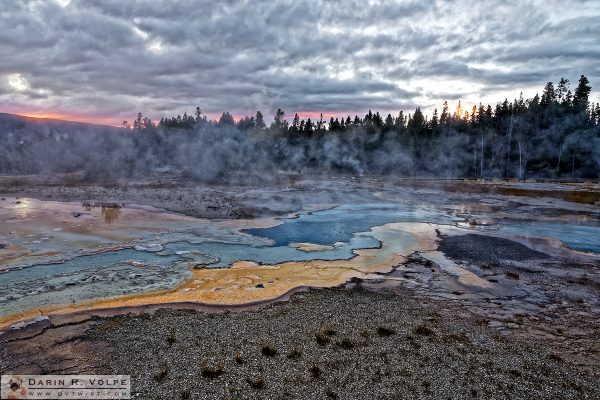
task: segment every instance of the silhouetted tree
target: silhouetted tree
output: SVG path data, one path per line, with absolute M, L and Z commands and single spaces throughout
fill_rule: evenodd
M 588 106 L 589 96 L 591 89 L 588 78 L 581 74 L 578 85 L 573 96 L 573 105 L 578 111 L 582 111 L 587 110 Z
M 227 126 L 231 126 L 235 125 L 235 123 L 234 119 L 229 112 L 224 112 L 220 118 L 218 124 L 222 126 L 229 125 Z
M 265 123 L 263 114 L 259 111 L 256 112 L 255 121 L 255 126 L 257 130 L 261 130 L 265 128 L 266 128 L 266 123 Z
M 543 108 L 547 108 L 556 101 L 556 96 L 554 87 L 553 82 L 548 82 L 544 88 L 540 103 Z

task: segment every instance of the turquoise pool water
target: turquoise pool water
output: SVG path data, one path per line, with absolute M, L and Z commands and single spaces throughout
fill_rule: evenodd
M 354 233 L 368 231 L 370 228 L 392 222 L 430 222 L 440 224 L 451 224 L 461 219 L 440 212 L 433 207 L 405 203 L 366 203 L 345 205 L 326 210 L 300 216 L 296 219 L 286 219 L 283 224 L 269 228 L 248 229 L 243 231 L 252 235 L 269 238 L 279 246 L 286 246 L 292 243 L 311 243 L 329 245 L 350 240 Z

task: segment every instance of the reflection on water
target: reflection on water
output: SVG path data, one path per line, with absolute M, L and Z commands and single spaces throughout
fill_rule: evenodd
M 28 218 L 32 210 L 32 205 L 33 207 L 32 201 L 29 199 L 20 199 L 15 201 L 14 211 L 15 211 L 16 216 L 20 217 L 21 218 Z
M 104 219 L 106 223 L 110 224 L 114 222 L 119 218 L 121 205 L 116 203 L 97 203 L 88 201 L 84 201 L 82 204 L 83 209 L 88 212 L 94 208 L 101 207 L 101 214 Z
M 118 218 L 120 213 L 120 209 L 118 208 L 106 207 L 102 207 L 101 209 L 101 213 L 104 218 L 105 222 L 110 223 L 108 224 L 115 222 Z
M 600 254 L 600 224 L 593 222 L 558 222 L 532 221 L 524 222 L 515 221 L 505 223 L 499 227 L 499 231 L 506 234 L 530 237 L 539 237 L 557 239 L 561 241 L 571 248 L 577 250 Z

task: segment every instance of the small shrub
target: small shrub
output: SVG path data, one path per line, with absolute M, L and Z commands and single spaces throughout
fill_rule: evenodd
M 323 346 L 327 345 L 330 341 L 331 340 L 330 337 L 323 332 L 321 331 L 320 331 L 316 333 L 316 341 L 319 345 Z
M 217 365 L 211 364 L 205 362 L 202 367 L 201 372 L 202 377 L 209 379 L 214 379 L 220 376 L 224 373 L 223 368 L 221 365 Z
M 506 272 L 506 277 L 513 280 L 519 280 L 520 278 L 518 273 L 512 272 Z
M 406 336 L 407 341 L 408 340 L 410 345 L 415 349 L 419 349 L 421 348 L 421 344 L 419 343 L 415 337 L 409 334 L 409 335 Z
M 266 344 L 262 346 L 262 354 L 267 357 L 274 357 L 277 353 L 277 351 L 273 345 L 269 343 Z
M 335 335 L 337 331 L 330 327 L 326 327 L 328 328 L 324 328 L 322 331 L 325 335 L 330 336 L 330 337 Z
M 158 382 L 160 382 L 164 380 L 167 376 L 169 372 L 169 368 L 165 365 L 162 365 L 159 369 L 154 375 L 154 380 Z
M 446 343 L 468 343 L 469 341 L 468 337 L 463 333 L 451 333 L 442 337 L 442 341 Z
M 172 332 L 166 339 L 166 341 L 169 347 L 173 345 L 176 341 L 175 335 Z
M 347 350 L 351 349 L 355 347 L 355 343 L 352 340 L 345 338 L 336 343 L 336 346 L 339 348 Z
M 479 267 L 482 269 L 487 270 L 500 268 L 500 264 L 496 262 L 488 262 L 490 263 L 483 264 Z
M 430 336 L 434 334 L 434 332 L 430 327 L 423 325 L 421 325 L 416 328 L 415 327 L 414 333 L 421 336 Z
M 288 358 L 292 360 L 296 360 L 300 358 L 301 356 L 301 352 L 296 349 L 294 349 L 287 355 L 287 359 Z
M 546 358 L 550 360 L 559 362 L 563 361 L 562 357 L 556 354 L 552 354 L 554 353 L 550 354 L 546 357 Z
M 318 379 L 321 375 L 322 374 L 321 370 L 317 365 L 313 365 L 309 370 L 310 373 L 313 379 Z
M 253 388 L 258 390 L 264 388 L 265 384 L 264 378 L 259 376 L 260 377 L 252 377 L 246 378 L 247 383 Z
M 382 337 L 387 337 L 392 335 L 396 333 L 395 332 L 392 328 L 380 326 L 377 330 L 378 335 Z
M 480 318 L 475 321 L 475 323 L 479 326 L 488 326 L 489 324 L 489 320 L 484 318 Z

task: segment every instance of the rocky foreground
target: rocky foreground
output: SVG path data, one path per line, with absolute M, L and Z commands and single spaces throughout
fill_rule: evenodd
M 350 289 L 325 289 L 295 294 L 290 302 L 274 304 L 258 310 L 239 312 L 206 313 L 189 310 L 160 310 L 151 315 L 147 314 L 109 317 L 50 327 L 28 335 L 27 341 L 16 338 L 2 344 L 0 370 L 42 373 L 115 373 L 132 375 L 134 398 L 155 399 L 297 398 L 302 399 L 429 398 L 433 399 L 496 398 L 574 399 L 599 398 L 600 380 L 595 369 L 576 365 L 563 358 L 559 351 L 539 341 L 518 339 L 509 335 L 501 335 L 486 322 L 449 305 L 430 301 L 397 288 L 376 292 L 364 289 L 361 284 L 352 284 Z

